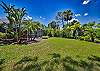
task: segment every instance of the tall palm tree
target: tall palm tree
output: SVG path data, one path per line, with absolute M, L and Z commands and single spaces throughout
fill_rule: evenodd
M 58 22 L 62 22 L 63 27 L 64 29 L 64 22 L 65 20 L 68 24 L 68 21 L 72 19 L 73 14 L 71 10 L 65 10 L 67 11 L 59 12 L 58 13 L 56 17 L 56 20 L 58 20 Z
M 72 19 L 73 14 L 71 10 L 67 10 L 62 13 L 64 20 L 64 21 L 68 21 L 67 22 Z
M 17 38 L 16 36 L 18 42 L 20 40 L 21 32 L 20 26 L 22 23 L 22 19 L 26 13 L 26 12 L 25 8 L 17 9 L 14 8 L 15 5 L 6 5 L 2 0 L 2 4 L 0 4 L 5 11 L 6 14 L 7 12 L 8 16 L 6 16 L 9 21 L 10 26 L 10 28 L 12 24 L 16 26 L 16 30 Z M 16 25 L 17 23 L 17 27 Z
M 12 15 L 11 17 L 13 7 L 15 6 L 13 5 L 14 6 L 8 5 L 7 5 L 2 1 L 1 0 L 2 4 L 0 4 L 0 6 L 4 9 L 4 13 L 7 13 L 9 15 L 7 16 L 6 16 L 9 22 L 6 26 L 8 26 L 8 29 L 12 30 L 13 20 Z M 6 29 L 7 31 L 7 28 Z M 7 32 L 6 33 L 7 35 Z
M 16 33 L 18 33 L 18 41 L 20 41 L 21 35 L 21 31 L 22 19 L 26 13 L 26 12 L 25 8 L 20 8 L 22 9 L 14 9 L 15 13 L 14 12 L 13 16 L 15 19 L 16 24 L 15 22 L 16 26 L 17 24 L 16 29 Z

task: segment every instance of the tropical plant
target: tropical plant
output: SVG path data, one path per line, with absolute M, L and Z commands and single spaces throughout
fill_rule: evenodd
M 58 29 L 59 29 L 59 25 L 55 22 L 57 21 L 53 21 L 49 23 L 48 26 L 49 28 Z
M 4 39 L 6 36 L 6 34 L 1 32 L 0 33 L 0 39 Z
M 62 23 L 64 29 L 64 22 L 66 21 L 68 24 L 68 21 L 72 19 L 73 14 L 71 10 L 65 10 L 67 11 L 59 12 L 57 14 L 56 19 L 58 22 L 59 24 L 59 22 Z
M 83 31 L 84 29 L 84 34 L 82 36 L 86 37 L 83 39 L 94 42 L 96 37 L 96 33 L 94 28 L 92 27 L 96 24 L 93 22 L 90 23 L 90 21 L 88 24 L 84 24 L 82 27 Z
M 100 39 L 100 28 L 96 28 L 96 38 Z
M 20 27 L 21 29 L 20 25 L 21 27 L 22 21 L 22 20 L 24 16 L 26 13 L 26 12 L 25 8 L 17 9 L 13 7 L 16 5 L 9 5 L 5 4 L 2 0 L 2 4 L 0 4 L 5 11 L 3 11 L 9 15 L 6 16 L 9 21 L 9 25 L 8 28 L 12 29 L 12 31 L 15 32 L 15 31 L 13 31 L 13 28 L 15 25 L 16 32 L 15 34 L 18 36 L 14 38 L 16 39 L 17 37 L 17 42 L 20 41 L 21 31 Z

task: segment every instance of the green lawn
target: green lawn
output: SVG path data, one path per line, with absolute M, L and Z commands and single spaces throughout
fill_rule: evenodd
M 4 58 L 5 60 L 4 66 L 5 66 L 3 70 L 4 71 L 10 71 L 10 70 L 14 64 L 22 58 L 22 57 L 26 56 L 35 57 L 33 56 L 38 56 L 40 60 L 41 59 L 48 59 L 52 56 L 49 55 L 53 53 L 58 53 L 63 57 L 67 56 L 65 55 L 72 57 L 74 59 L 81 60 L 79 59 L 83 60 L 87 60 L 87 57 L 93 55 L 100 56 L 100 44 L 98 44 L 90 42 L 76 40 L 72 39 L 58 38 L 51 38 L 43 40 L 41 42 L 25 45 L 8 45 L 0 46 L 0 58 Z

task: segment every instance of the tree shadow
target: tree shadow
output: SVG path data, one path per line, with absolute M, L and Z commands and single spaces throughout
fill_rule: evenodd
M 95 65 L 93 61 L 87 61 L 89 62 L 82 60 L 76 61 L 78 60 L 71 58 L 73 57 L 68 56 L 61 58 L 61 55 L 56 53 L 50 54 L 52 56 L 50 59 L 46 60 L 39 60 L 38 57 L 31 58 L 29 57 L 24 57 L 19 61 L 15 64 L 14 63 L 13 70 L 14 71 L 58 71 L 59 67 L 61 66 L 62 71 L 81 71 L 77 68 L 80 68 L 84 71 L 93 71 Z M 99 60 L 97 57 L 94 57 L 98 59 L 95 60 Z M 87 58 L 90 59 L 92 58 Z M 94 58 L 92 59 L 94 60 Z
M 90 55 L 92 56 L 88 57 L 89 60 L 96 61 L 100 62 L 100 57 L 94 55 Z
M 92 71 L 94 67 L 94 63 L 92 62 L 88 62 L 81 60 L 79 64 L 79 66 L 83 68 L 84 70 L 85 71 Z
M 76 68 L 79 65 L 79 62 L 73 59 L 72 59 L 72 57 L 69 56 L 67 56 L 65 58 L 63 58 L 63 64 L 64 64 L 65 71 L 69 70 L 68 71 L 77 71 Z M 67 63 L 65 64 L 65 63 Z M 67 68 L 67 67 L 69 67 Z M 67 64 L 67 65 L 66 64 Z
M 13 70 L 14 71 L 40 71 L 40 66 L 38 62 L 37 63 L 38 57 L 34 57 L 33 59 L 29 57 L 23 57 L 22 59 L 15 64 L 14 63 Z
M 71 66 L 65 63 L 63 63 L 64 71 L 78 71 L 75 69 Z
M 70 56 L 65 57 L 63 60 L 65 64 L 65 62 L 69 63 L 69 65 L 72 65 L 72 71 L 79 71 L 78 68 L 82 68 L 84 71 L 93 71 L 93 68 L 94 68 L 95 64 L 92 61 L 91 62 L 87 62 L 83 60 L 77 61 L 77 60 L 73 59 Z M 67 65 L 68 65 L 68 64 Z
M 96 64 L 94 66 L 100 67 L 100 57 L 94 55 L 90 55 L 92 56 L 88 57 L 88 61 L 89 60 L 94 64 Z M 100 71 L 100 68 L 99 69 Z
M 4 67 L 3 65 L 5 61 L 5 59 L 0 59 L 0 71 L 2 71 Z

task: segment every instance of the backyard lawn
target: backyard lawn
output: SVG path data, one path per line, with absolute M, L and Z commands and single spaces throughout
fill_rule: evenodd
M 86 61 L 89 56 L 94 55 L 99 57 L 100 55 L 100 44 L 90 42 L 77 40 L 72 39 L 58 38 L 51 38 L 47 39 L 43 39 L 42 41 L 36 43 L 25 45 L 14 45 L 16 44 L 0 46 L 0 58 L 6 59 L 5 60 L 5 61 L 3 65 L 4 66 L 3 71 L 11 71 L 12 68 L 14 64 L 20 60 L 22 58 L 26 56 L 33 58 L 34 56 L 38 56 L 40 60 L 46 60 L 51 58 L 51 55 L 50 54 L 56 53 L 61 55 L 61 59 L 62 58 L 66 56 L 69 56 L 74 59 L 77 60 L 82 60 Z

